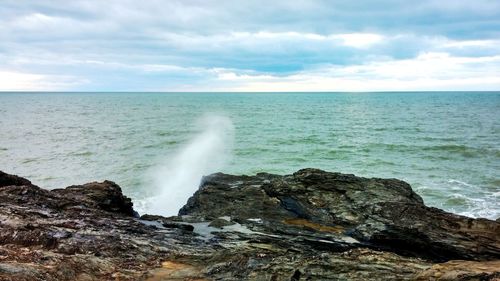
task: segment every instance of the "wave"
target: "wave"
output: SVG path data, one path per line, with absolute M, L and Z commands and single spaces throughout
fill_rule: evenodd
M 484 187 L 468 183 L 462 180 L 452 179 L 442 182 L 436 182 L 424 185 L 419 185 L 414 187 L 415 191 L 422 196 L 427 205 L 438 207 L 450 212 L 470 217 L 481 217 L 495 220 L 500 217 L 500 207 L 497 202 L 500 192 L 496 191 L 491 192 L 485 191 Z
M 338 148 L 349 148 L 364 152 L 369 152 L 375 149 L 379 149 L 397 152 L 408 152 L 415 153 L 430 152 L 434 154 L 430 158 L 437 158 L 445 160 L 449 158 L 442 154 L 451 155 L 460 155 L 466 158 L 469 158 L 483 156 L 489 156 L 500 157 L 500 150 L 493 148 L 475 147 L 464 145 L 453 144 L 427 145 L 392 144 L 390 143 L 369 143 L 363 145 L 355 146 L 349 145 L 347 146 L 343 145 Z
M 485 155 L 495 155 L 496 157 L 500 157 L 500 151 L 497 149 L 491 149 L 474 147 L 463 145 L 449 144 L 445 145 L 425 146 L 421 148 L 425 151 L 440 152 L 444 152 L 458 154 L 464 157 L 468 158 L 480 156 Z

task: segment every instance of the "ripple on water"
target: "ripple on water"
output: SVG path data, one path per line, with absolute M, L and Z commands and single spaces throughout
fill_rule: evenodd
M 159 131 L 161 132 L 157 132 L 156 135 L 161 137 L 166 136 L 171 136 L 172 134 L 171 132 L 165 131 Z
M 421 148 L 423 151 L 438 152 L 451 153 L 458 154 L 466 158 L 470 158 L 477 157 L 484 155 L 488 155 L 492 153 L 498 153 L 498 151 L 492 151 L 488 149 L 472 147 L 464 145 L 447 144 L 444 145 L 425 146 Z
M 22 164 L 26 164 L 39 161 L 39 159 L 37 158 L 26 158 L 21 161 Z
M 389 161 L 385 161 L 381 159 L 374 159 L 374 160 L 367 163 L 364 165 L 371 167 L 380 167 L 395 166 L 398 164 Z
M 77 152 L 71 152 L 67 155 L 71 156 L 88 157 L 93 155 L 94 153 L 90 151 L 81 151 Z
M 493 180 L 489 180 L 488 183 L 489 184 L 496 187 L 500 188 L 500 179 L 491 179 Z
M 235 123 L 235 148 L 231 162 L 223 171 L 228 173 L 251 174 L 257 172 L 291 173 L 302 167 L 314 167 L 366 176 L 406 178 L 429 205 L 465 214 L 495 218 L 500 210 L 499 200 L 500 184 L 499 175 L 500 151 L 498 146 L 500 93 L 440 94 L 419 93 L 336 94 L 245 94 L 231 95 L 214 93 L 207 95 L 175 94 L 168 95 L 141 93 L 117 94 L 62 94 L 54 95 L 37 93 L 22 95 L 0 95 L 1 126 L 0 131 L 0 168 L 18 173 L 36 182 L 43 182 L 45 186 L 65 186 L 97 177 L 115 180 L 137 202 L 145 197 L 150 184 L 145 181 L 137 182 L 158 159 L 187 143 L 196 131 L 192 121 L 205 112 L 220 112 L 230 117 Z M 455 193 L 461 194 L 470 199 L 450 197 Z M 26 110 L 18 111 L 19 104 L 23 104 Z M 62 172 L 55 167 L 66 167 Z

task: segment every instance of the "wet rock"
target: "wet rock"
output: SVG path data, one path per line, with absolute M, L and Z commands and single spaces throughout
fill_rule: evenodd
M 186 231 L 192 232 L 194 229 L 195 228 L 191 225 L 186 223 L 168 222 L 164 222 L 162 225 L 167 228 L 175 228 L 180 229 Z
M 417 280 L 423 280 L 458 281 L 465 281 L 476 280 L 480 281 L 487 280 L 500 280 L 500 260 L 492 261 L 474 262 L 476 261 L 451 261 L 444 263 L 434 265 L 430 268 L 418 274 L 415 278 Z
M 141 220 L 152 221 L 158 221 L 160 222 L 166 219 L 167 218 L 159 215 L 155 215 L 145 214 L 141 216 L 140 217 Z
M 22 178 L 0 172 L 0 280 L 288 280 L 495 280 L 499 274 L 499 222 L 458 216 L 433 208 L 426 207 L 419 196 L 404 182 L 393 179 L 370 179 L 312 169 L 304 169 L 293 174 L 283 176 L 261 173 L 254 176 L 236 176 L 217 173 L 204 178 L 199 189 L 174 218 L 148 214 L 137 219 L 130 199 L 123 195 L 119 186 L 109 181 L 74 186 L 49 191 L 38 187 Z
M 500 223 L 484 219 L 474 219 L 456 215 L 438 209 L 425 206 L 421 197 L 414 193 L 407 183 L 394 179 L 363 178 L 348 174 L 330 173 L 315 169 L 303 169 L 291 175 L 281 176 L 262 174 L 251 178 L 217 174 L 207 177 L 200 188 L 178 214 L 212 218 L 227 216 L 243 224 L 247 224 L 249 219 L 259 218 L 263 223 L 257 228 L 262 231 L 283 233 L 312 240 L 327 240 L 340 250 L 361 246 L 439 261 L 454 259 L 470 259 L 479 260 L 500 258 Z
M 209 223 L 208 226 L 218 228 L 224 228 L 222 227 L 227 226 L 234 225 L 235 223 L 223 218 L 217 218 Z

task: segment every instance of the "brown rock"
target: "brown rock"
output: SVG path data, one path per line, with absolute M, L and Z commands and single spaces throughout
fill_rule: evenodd
M 476 262 L 472 261 L 455 260 L 444 263 L 436 264 L 430 268 L 418 274 L 415 279 L 420 280 L 459 281 L 464 280 L 471 281 L 475 280 L 480 281 L 488 281 L 486 280 L 496 281 L 500 281 L 500 260 Z
M 19 177 L 0 173 L 0 181 L 7 184 L 0 187 L 0 280 L 276 280 L 430 280 L 452 280 L 495 280 L 498 276 L 498 222 L 457 216 L 438 209 L 426 207 L 406 183 L 392 179 L 369 179 L 306 168 L 292 175 L 281 176 L 262 173 L 255 176 L 236 176 L 215 174 L 205 178 L 200 188 L 180 212 L 182 216 L 168 218 L 154 215 L 146 215 L 139 219 L 134 216 L 131 200 L 122 194 L 120 187 L 113 182 L 93 183 L 49 191 L 42 189 Z M 220 217 L 231 217 L 230 226 Z M 469 260 L 455 261 L 456 257 Z

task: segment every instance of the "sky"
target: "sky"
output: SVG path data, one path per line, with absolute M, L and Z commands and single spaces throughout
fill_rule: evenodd
M 60 0 L 0 0 L 0 91 L 353 91 L 500 90 L 500 0 L 432 0 L 410 1 L 383 0 L 379 1 L 251 0 L 242 1 L 142 0 L 74 1 Z

